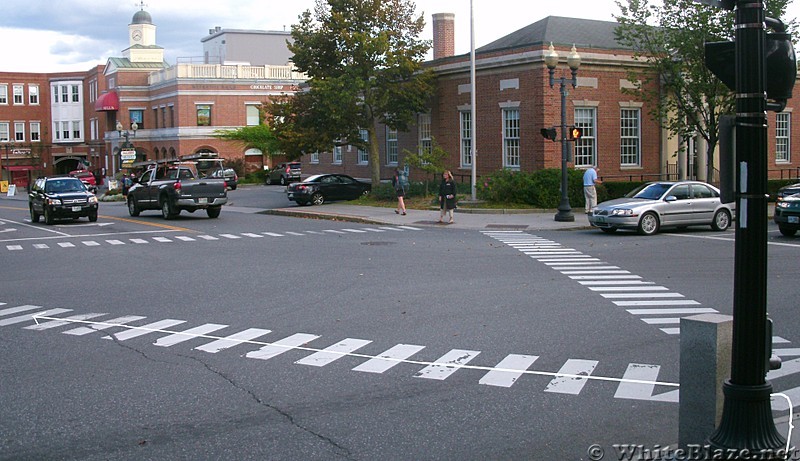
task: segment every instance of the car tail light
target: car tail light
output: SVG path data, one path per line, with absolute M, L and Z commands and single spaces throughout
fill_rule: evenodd
M 180 181 L 176 181 L 174 184 L 174 189 L 178 192 L 180 192 L 182 186 Z
M 290 167 L 287 166 L 285 171 L 288 175 L 289 174 L 291 170 L 290 171 Z
M 228 186 L 228 185 L 227 181 L 223 181 L 224 187 L 225 188 L 229 187 Z

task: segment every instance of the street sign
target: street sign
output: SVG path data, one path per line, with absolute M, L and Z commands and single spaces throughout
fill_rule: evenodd
M 136 156 L 136 152 L 135 149 L 124 149 L 120 151 L 121 159 L 122 161 L 131 160 L 135 160 Z

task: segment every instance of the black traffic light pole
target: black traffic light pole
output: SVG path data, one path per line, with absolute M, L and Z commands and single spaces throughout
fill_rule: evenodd
M 785 447 L 786 442 L 776 429 L 772 416 L 770 400 L 772 386 L 765 378 L 769 349 L 766 306 L 767 296 L 767 120 L 766 37 L 764 4 L 755 0 L 737 0 L 735 21 L 736 133 L 736 187 L 737 209 L 735 252 L 732 360 L 731 377 L 723 386 L 724 398 L 723 414 L 719 425 L 709 439 L 711 450 L 721 450 L 735 457 L 725 459 L 752 459 L 752 453 L 764 452 L 767 456 L 759 459 L 784 459 L 777 454 Z

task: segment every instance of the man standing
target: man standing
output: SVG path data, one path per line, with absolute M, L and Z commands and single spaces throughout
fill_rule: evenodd
M 585 199 L 585 212 L 589 215 L 597 205 L 597 198 L 596 185 L 602 183 L 597 174 L 600 168 L 589 167 L 585 172 L 583 178 L 583 187 Z

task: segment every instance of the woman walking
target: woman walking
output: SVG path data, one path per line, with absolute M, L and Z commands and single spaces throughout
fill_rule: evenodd
M 392 178 L 392 184 L 395 190 L 398 203 L 395 213 L 398 214 L 406 215 L 406 208 L 404 202 L 404 198 L 406 191 L 406 186 L 407 180 L 403 179 L 404 172 L 402 172 L 398 169 L 395 169 L 394 174 Z
M 440 213 L 439 224 L 444 222 L 445 213 L 449 215 L 449 223 L 454 223 L 454 210 L 456 207 L 456 185 L 452 173 L 447 169 L 443 174 L 443 178 L 440 186 L 439 193 Z

